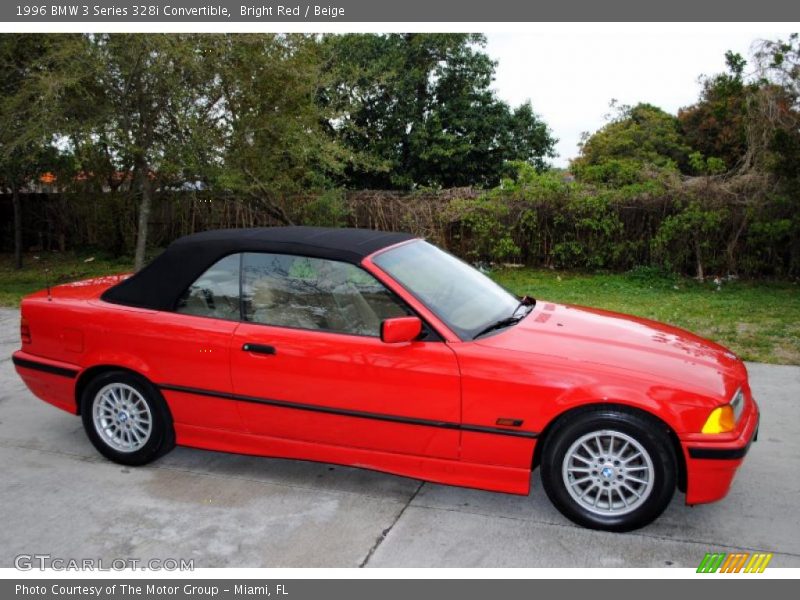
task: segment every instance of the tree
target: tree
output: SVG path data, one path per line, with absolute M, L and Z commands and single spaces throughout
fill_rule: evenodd
M 22 268 L 22 210 L 20 192 L 25 186 L 36 181 L 43 172 L 55 169 L 59 161 L 59 153 L 53 145 L 53 122 L 49 105 L 51 98 L 46 94 L 47 87 L 42 85 L 43 74 L 47 72 L 46 59 L 61 40 L 34 34 L 0 36 L 0 72 L 4 73 L 0 81 L 0 187 L 11 190 L 13 208 L 14 264 L 17 269 Z
M 259 35 L 227 36 L 220 41 L 215 59 L 222 97 L 223 117 L 223 168 L 214 182 L 219 188 L 242 193 L 256 200 L 274 218 L 283 223 L 292 223 L 292 216 L 280 200 L 282 196 L 305 189 L 325 187 L 330 183 L 329 177 L 341 171 L 344 158 L 342 151 L 323 126 L 322 109 L 317 103 L 317 94 L 320 84 L 320 47 L 315 37 L 306 35 Z
M 681 133 L 676 117 L 653 105 L 642 103 L 632 106 L 611 104 L 617 110 L 607 125 L 585 139 L 580 146 L 580 154 L 570 165 L 577 177 L 587 180 L 621 184 L 632 183 L 646 175 L 648 170 L 667 171 L 685 171 L 688 167 L 691 149 L 686 143 Z
M 763 80 L 769 81 L 781 86 L 794 98 L 796 109 L 800 98 L 800 34 L 792 33 L 787 40 L 762 40 L 757 43 L 754 54 L 759 73 Z
M 728 51 L 726 55 L 727 72 L 705 78 L 698 103 L 680 110 L 678 116 L 686 141 L 705 158 L 722 160 L 727 171 L 772 173 L 792 178 L 800 171 L 800 136 L 797 131 L 800 120 L 798 97 L 800 89 L 800 42 L 794 34 L 786 41 L 762 41 L 757 44 L 755 52 L 755 77 L 745 77 L 746 62 L 741 55 Z
M 780 177 L 794 180 L 796 184 L 800 178 L 800 35 L 794 33 L 785 40 L 762 40 L 756 44 L 755 55 L 757 72 L 760 83 L 759 93 L 753 102 L 753 115 L 752 124 L 747 133 L 751 148 L 750 156 L 759 155 L 766 158 L 767 168 Z
M 728 71 L 703 80 L 703 87 L 700 98 L 696 104 L 681 109 L 678 114 L 681 130 L 686 139 L 687 143 L 706 158 L 712 157 L 723 161 L 727 170 L 732 169 L 741 163 L 747 153 L 747 126 L 749 99 L 757 87 L 744 81 L 744 70 L 746 62 L 741 55 L 729 51 L 725 54 Z
M 322 41 L 327 55 L 325 85 L 320 92 L 320 104 L 333 112 L 327 123 L 331 134 L 353 153 L 342 182 L 352 187 L 402 189 L 424 186 L 497 185 L 502 175 L 507 161 L 522 160 L 543 169 L 546 158 L 553 156 L 554 140 L 546 127 L 527 104 L 513 112 L 508 105 L 498 100 L 490 88 L 496 64 L 479 48 L 486 43 L 481 35 L 413 33 L 409 34 L 328 36 Z
M 547 158 L 555 157 L 554 146 L 558 140 L 552 137 L 549 127 L 536 115 L 530 102 L 526 102 L 515 109 L 511 112 L 508 132 L 509 138 L 506 144 L 509 154 L 506 160 L 511 161 L 521 161 L 534 167 L 536 171 L 541 172 L 548 168 Z
M 149 217 L 155 190 L 201 179 L 219 157 L 215 156 L 220 95 L 214 75 L 212 58 L 215 36 L 143 34 L 85 35 L 85 53 L 75 59 L 79 62 L 62 67 L 83 74 L 83 89 L 90 93 L 92 116 L 79 115 L 74 130 L 66 129 L 74 140 L 83 140 L 86 144 L 76 143 L 76 150 L 106 166 L 99 174 L 129 173 L 139 199 L 139 209 L 134 264 L 136 270 L 144 265 Z

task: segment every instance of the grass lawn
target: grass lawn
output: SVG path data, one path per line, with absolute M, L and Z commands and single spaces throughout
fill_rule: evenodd
M 13 265 L 13 256 L 9 254 L 0 254 L 0 306 L 18 306 L 20 299 L 25 295 L 45 288 L 48 283 L 52 286 L 62 283 L 103 275 L 128 272 L 132 270 L 132 259 L 109 259 L 96 257 L 90 254 L 83 255 L 67 254 L 41 253 L 37 255 L 30 254 L 25 256 L 22 270 L 14 270 Z
M 800 365 L 800 283 L 781 281 L 730 281 L 717 285 L 710 281 L 701 283 L 691 279 L 661 275 L 644 269 L 624 274 L 585 274 L 533 269 L 504 269 L 495 271 L 490 275 L 513 292 L 551 301 L 597 307 L 641 316 L 677 325 L 723 344 L 747 360 L 772 363 Z M 32 255 L 26 256 L 24 270 L 13 270 L 11 255 L 0 254 L 0 306 L 17 306 L 22 296 L 45 287 L 48 277 L 51 284 L 94 276 L 131 271 L 130 259 L 108 259 L 97 257 L 87 263 L 91 255 L 63 255 L 42 253 L 37 261 Z

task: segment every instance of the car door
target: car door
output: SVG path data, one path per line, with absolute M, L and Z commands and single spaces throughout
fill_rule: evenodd
M 383 319 L 410 314 L 409 308 L 362 268 L 343 262 L 282 254 L 245 253 L 242 265 L 242 301 L 244 321 L 236 328 L 231 345 L 231 370 L 234 393 L 247 400 L 237 404 L 244 423 L 252 434 L 407 454 L 452 458 L 458 456 L 460 409 L 460 385 L 457 361 L 451 349 L 432 334 L 425 340 L 390 345 L 380 340 L 380 324 Z

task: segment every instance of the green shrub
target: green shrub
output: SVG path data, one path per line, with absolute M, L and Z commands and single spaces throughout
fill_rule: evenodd
M 680 212 L 666 217 L 661 223 L 652 241 L 653 252 L 656 262 L 671 270 L 688 272 L 693 259 L 697 277 L 701 277 L 710 270 L 720 272 L 724 267 L 724 239 L 722 235 L 728 212 L 725 207 L 706 207 L 699 201 L 694 199 L 685 203 Z
M 511 260 L 519 256 L 520 250 L 512 238 L 512 233 L 507 224 L 510 208 L 502 198 L 492 195 L 488 195 L 473 199 L 456 199 L 450 203 L 448 210 L 451 220 L 457 221 L 460 225 L 458 239 L 469 238 L 469 246 L 466 252 L 466 258 L 473 260 L 487 260 L 493 262 L 501 262 Z
M 337 189 L 324 191 L 310 201 L 303 204 L 299 221 L 306 225 L 314 226 L 333 227 L 341 227 L 346 225 L 350 216 L 349 210 L 347 206 L 343 190 L 338 190 Z

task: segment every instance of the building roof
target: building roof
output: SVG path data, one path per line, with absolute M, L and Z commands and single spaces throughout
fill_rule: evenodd
M 241 252 L 261 252 L 298 255 L 359 264 L 365 257 L 379 250 L 415 238 L 412 234 L 361 229 L 310 227 L 283 227 L 212 230 L 183 237 L 174 242 L 145 268 L 104 293 L 102 299 L 109 302 L 159 310 L 172 310 L 181 294 L 209 267 L 225 256 Z

